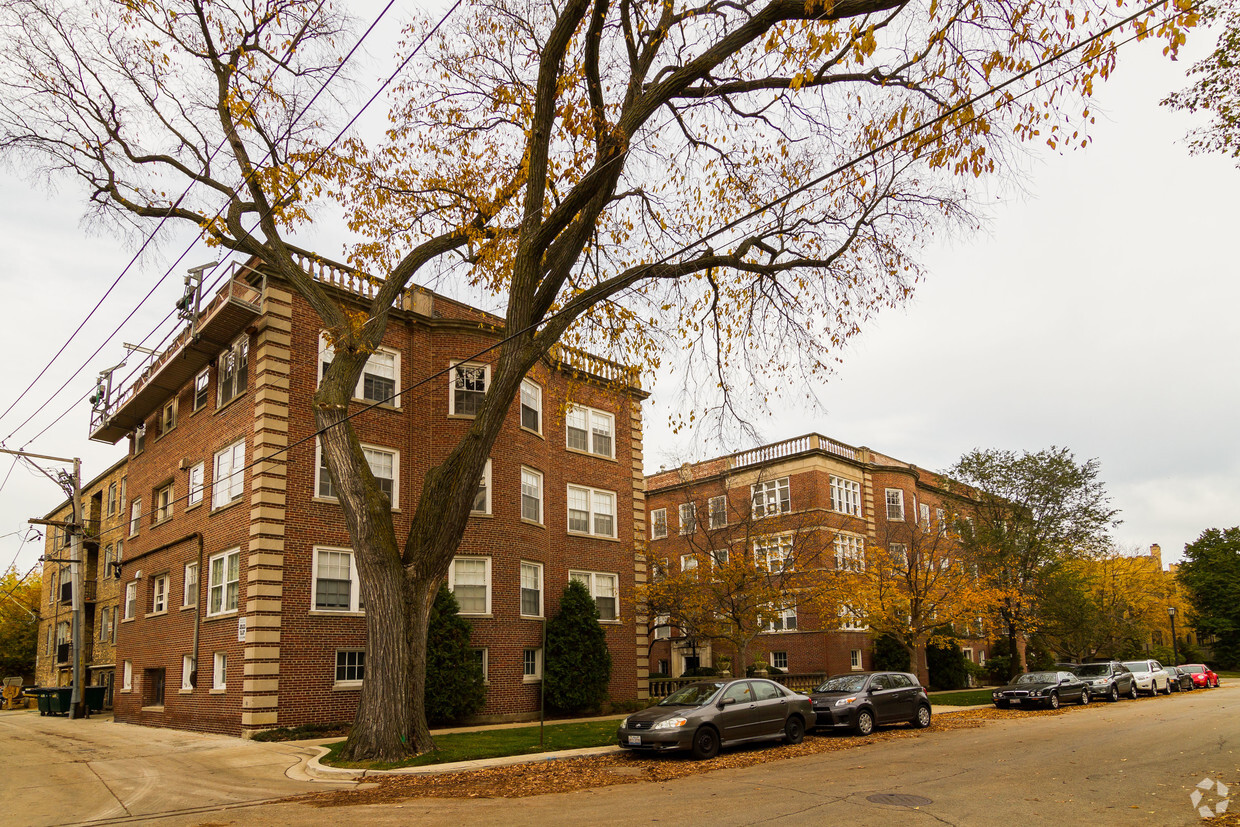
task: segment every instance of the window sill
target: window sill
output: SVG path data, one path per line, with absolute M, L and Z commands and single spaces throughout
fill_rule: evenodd
M 544 529 L 547 528 L 545 524 L 541 522 L 522 517 L 520 521 L 521 523 L 532 526 Z
M 476 414 L 465 414 L 449 413 L 447 416 L 448 419 L 455 420 L 472 420 L 476 419 Z
M 485 613 L 469 613 L 462 611 L 458 613 L 462 617 L 481 619 L 493 619 L 493 614 L 489 612 Z
M 187 604 L 180 607 L 180 611 L 192 610 L 197 608 L 197 604 Z
M 350 682 L 333 684 L 332 691 L 357 691 L 361 689 L 362 685 L 361 680 L 356 682 Z
M 160 704 L 161 705 L 142 706 L 139 711 L 148 712 L 153 712 L 164 713 L 164 705 Z
M 244 503 L 244 495 L 233 500 L 226 504 L 218 506 L 213 506 L 209 513 L 209 516 L 213 516 L 219 513 L 235 507 Z
M 216 695 L 222 695 L 226 693 L 226 687 L 224 688 L 214 688 L 209 690 L 209 694 Z
M 491 512 L 471 511 L 470 518 L 483 518 L 488 519 L 492 518 L 493 514 Z
M 365 617 L 365 611 L 338 610 L 320 609 L 311 609 L 307 612 L 310 616 L 325 617 Z
M 233 610 L 223 611 L 213 614 L 208 614 L 204 619 L 203 617 L 204 622 L 208 622 L 235 617 L 238 613 L 236 609 Z
M 355 403 L 367 406 L 372 406 L 368 409 L 379 410 L 385 410 L 400 413 L 404 412 L 402 406 L 395 406 L 389 403 L 378 400 L 373 400 L 355 396 L 351 399 L 351 403 Z M 405 391 L 398 390 L 394 396 L 401 396 Z
M 523 684 L 536 684 L 541 683 L 541 676 L 535 677 L 523 676 L 522 681 Z
M 518 617 L 523 620 L 531 620 L 540 621 L 544 619 L 544 617 L 542 614 L 534 615 L 522 614 Z
M 178 694 L 183 695 L 188 695 L 193 693 L 193 688 L 181 688 L 178 692 Z
M 161 526 L 169 522 L 173 519 L 173 515 L 170 514 L 152 523 L 150 527 L 153 528 Z
M 527 427 L 523 425 L 519 425 L 519 430 L 523 432 L 528 433 L 540 439 L 546 439 L 541 431 L 534 430 Z
M 126 617 L 121 619 L 121 622 L 124 623 L 132 622 L 135 618 L 133 617 Z
M 248 392 L 248 386 L 246 391 L 237 394 L 237 395 L 225 402 L 221 403 L 217 397 L 217 405 L 215 413 L 217 415 L 231 407 L 239 400 L 245 398 Z
M 340 502 L 338 498 L 334 497 L 327 497 L 315 496 L 311 498 L 311 502 L 318 503 L 335 505 L 339 506 Z M 394 505 L 391 510 L 395 515 L 401 513 L 401 509 Z
M 166 609 L 162 610 L 149 612 L 144 615 L 145 618 L 149 618 L 158 616 L 162 616 L 168 614 L 168 611 Z
M 187 505 L 184 511 L 187 512 L 194 510 L 202 506 L 203 502 L 202 500 L 198 500 L 200 501 Z
M 588 539 L 592 539 L 610 542 L 620 542 L 619 538 L 615 537 L 568 530 L 567 535 L 571 537 L 578 537 Z
M 600 624 L 615 626 L 620 626 L 624 625 L 624 621 L 619 618 L 608 620 L 599 619 Z
M 662 540 L 667 539 L 667 534 L 662 534 L 664 535 L 650 537 L 649 540 L 651 542 L 658 540 Z
M 591 457 L 615 463 L 619 461 L 614 456 L 602 455 L 592 452 L 566 446 L 565 450 L 568 453 L 582 456 Z

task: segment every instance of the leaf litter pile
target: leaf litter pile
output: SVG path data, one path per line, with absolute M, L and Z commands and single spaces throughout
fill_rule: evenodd
M 517 798 L 622 784 L 666 781 L 722 769 L 743 768 L 774 761 L 864 747 L 891 740 L 922 737 L 937 732 L 981 727 L 989 720 L 1065 714 L 1072 711 L 999 710 L 993 708 L 964 711 L 935 717 L 929 729 L 921 730 L 900 726 L 865 737 L 836 734 L 810 735 L 799 745 L 758 745 L 728 750 L 711 760 L 697 761 L 681 753 L 655 755 L 626 753 L 549 760 L 460 772 L 371 776 L 355 789 L 308 794 L 289 799 L 321 807 L 371 805 L 425 797 L 450 798 Z

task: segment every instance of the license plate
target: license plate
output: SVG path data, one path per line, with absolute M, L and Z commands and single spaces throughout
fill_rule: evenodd
M 1022 701 L 1020 698 L 1014 698 L 1013 700 L 1012 698 L 1012 703 L 1017 704 L 1015 705 L 1020 705 Z
M 637 735 L 630 735 L 626 737 L 628 738 L 627 743 L 630 745 L 641 745 L 641 736 Z

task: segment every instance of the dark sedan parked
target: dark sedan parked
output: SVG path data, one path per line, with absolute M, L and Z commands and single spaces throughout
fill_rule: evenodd
M 1045 671 L 1026 673 L 1019 676 L 1007 686 L 994 690 L 992 697 L 995 706 L 1002 709 L 1014 705 L 1022 706 L 1043 705 L 1051 709 L 1058 709 L 1062 700 L 1074 700 L 1083 705 L 1088 704 L 1090 699 L 1089 687 L 1085 682 L 1070 672 Z
M 1102 697 L 1114 702 L 1123 696 L 1135 699 L 1137 695 L 1135 679 L 1131 672 L 1119 661 L 1106 661 L 1080 665 L 1074 672 L 1076 676 L 1084 680 L 1088 686 L 1091 697 Z
M 847 673 L 829 678 L 811 693 L 815 716 L 815 726 L 830 728 L 849 728 L 862 735 L 870 735 L 876 725 L 907 722 L 916 727 L 928 727 L 931 721 L 931 706 L 925 689 L 919 683 L 915 675 L 901 672 L 876 672 L 872 673 Z
M 1191 674 L 1181 667 L 1171 666 L 1164 666 L 1164 670 L 1168 673 L 1170 680 L 1170 690 L 1176 692 L 1193 690 L 1194 686 Z
M 617 733 L 619 745 L 627 749 L 657 751 L 688 749 L 698 758 L 711 758 L 724 746 L 766 739 L 782 739 L 795 744 L 802 740 L 807 727 L 813 720 L 813 708 L 810 699 L 771 681 L 756 679 L 710 680 L 688 685 L 673 693 L 656 705 L 629 716 L 622 721 Z

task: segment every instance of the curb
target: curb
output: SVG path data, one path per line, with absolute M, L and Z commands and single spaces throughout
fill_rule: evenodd
M 368 778 L 382 776 L 427 775 L 443 774 L 494 767 L 536 763 L 581 757 L 622 753 L 620 746 L 606 746 L 501 757 L 449 763 L 420 767 L 411 767 L 388 770 L 371 770 L 336 768 L 322 765 L 320 759 L 331 751 L 325 746 L 312 746 L 319 753 L 304 764 L 305 774 L 314 780 L 342 782 L 360 782 Z

